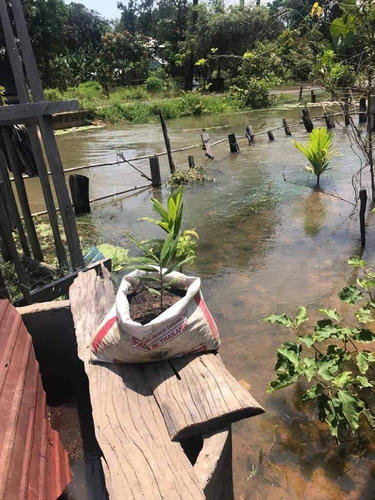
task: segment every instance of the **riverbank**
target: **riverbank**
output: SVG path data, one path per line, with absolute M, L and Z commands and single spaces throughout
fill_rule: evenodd
M 127 123 L 146 123 L 156 121 L 160 109 L 165 119 L 171 119 L 189 116 L 198 116 L 212 114 L 221 114 L 239 111 L 250 108 L 244 108 L 241 101 L 232 94 L 206 94 L 196 91 L 187 92 L 179 91 L 166 91 L 150 94 L 143 86 L 120 88 L 106 95 L 100 86 L 81 86 L 70 88 L 65 92 L 61 92 L 55 89 L 49 89 L 46 93 L 48 98 L 52 100 L 69 99 L 78 99 L 82 109 L 88 110 L 88 119 L 94 122 L 102 122 L 113 125 Z M 288 103 L 298 102 L 298 93 L 282 89 L 278 92 L 272 91 L 271 104 Z M 309 100 L 306 92 L 305 101 Z

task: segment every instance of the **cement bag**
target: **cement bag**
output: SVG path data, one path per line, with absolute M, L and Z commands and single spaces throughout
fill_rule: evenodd
M 93 338 L 91 346 L 91 360 L 115 363 L 131 363 L 148 362 L 177 357 L 190 353 L 194 353 L 218 350 L 219 336 L 217 327 L 205 303 L 200 289 L 201 283 L 200 278 L 173 272 L 166 277 L 168 281 L 174 280 L 173 287 L 186 289 L 186 295 L 164 311 L 150 322 L 144 325 L 131 319 L 127 295 L 141 290 L 148 283 L 138 277 L 147 274 L 143 271 L 136 270 L 124 277 L 117 293 L 115 304 L 101 323 Z

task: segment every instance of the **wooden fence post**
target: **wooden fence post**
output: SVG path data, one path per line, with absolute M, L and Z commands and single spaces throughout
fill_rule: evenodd
M 302 120 L 305 127 L 306 131 L 310 133 L 313 129 L 314 127 L 312 122 L 310 118 L 308 110 L 305 108 L 303 109 L 302 110 Z
M 367 119 L 367 114 L 366 99 L 365 97 L 361 97 L 359 101 L 359 123 L 366 123 Z
M 359 191 L 360 207 L 359 215 L 360 223 L 361 244 L 362 245 L 360 246 L 365 247 L 366 238 L 365 217 L 366 208 L 367 200 L 367 192 L 366 188 Z
M 344 103 L 344 114 L 345 126 L 349 126 L 350 124 L 349 105 L 350 96 L 348 92 L 346 94 L 345 92 Z
M 75 215 L 80 215 L 90 213 L 89 190 L 89 178 L 85 176 L 77 174 L 69 175 L 69 183 L 71 196 L 74 208 Z
M 166 148 L 168 159 L 170 171 L 173 174 L 175 171 L 175 167 L 172 156 L 170 142 L 168 134 L 167 126 L 161 111 L 159 111 L 159 115 L 162 129 Z
M 249 145 L 251 144 L 255 144 L 255 135 L 251 126 L 249 125 L 246 126 L 245 135 L 247 139 Z
M 189 154 L 188 159 L 189 169 L 194 169 L 195 167 L 195 163 L 194 156 L 190 155 Z
M 150 170 L 151 171 L 152 187 L 160 187 L 161 185 L 161 179 L 159 162 L 159 158 L 155 155 L 154 157 L 149 158 Z
M 272 131 L 267 131 L 267 134 L 270 141 L 274 141 L 274 139 L 275 139 L 273 134 Z
M 316 103 L 316 95 L 314 90 L 311 90 L 311 103 Z
M 292 135 L 287 121 L 284 117 L 283 119 L 283 125 L 285 133 L 287 136 L 291 136 Z
M 299 97 L 299 101 L 300 101 L 302 100 L 303 86 L 300 86 Z
M 335 128 L 334 120 L 332 115 L 326 112 L 324 112 L 324 116 L 323 114 L 325 120 L 327 129 L 329 130 L 333 128 Z
M 214 157 L 211 147 L 209 134 L 203 131 L 201 132 L 202 148 L 205 152 L 205 156 L 209 158 L 209 159 L 213 159 Z
M 233 133 L 232 133 L 228 135 L 228 140 L 230 148 L 230 152 L 235 153 L 241 152 L 240 151 L 235 134 Z

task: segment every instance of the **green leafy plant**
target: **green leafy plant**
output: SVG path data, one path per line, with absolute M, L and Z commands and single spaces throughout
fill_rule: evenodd
M 304 379 L 311 384 L 301 397 L 302 404 L 312 402 L 317 406 L 320 421 L 327 423 L 332 435 L 340 442 L 359 430 L 360 426 L 367 422 L 371 429 L 375 430 L 375 413 L 373 392 L 375 381 L 375 353 L 368 349 L 362 349 L 363 345 L 375 341 L 375 333 L 362 326 L 375 320 L 375 273 L 367 267 L 366 262 L 357 257 L 353 257 L 347 262 L 362 271 L 362 276 L 357 279 L 356 284 L 345 287 L 339 294 L 341 300 L 352 305 L 363 302 L 362 306 L 355 311 L 355 319 L 362 325 L 353 327 L 345 325 L 341 316 L 335 309 L 318 309 L 324 318 L 317 321 L 312 331 L 305 335 L 300 328 L 309 320 L 305 306 L 300 306 L 294 319 L 284 314 L 273 314 L 263 319 L 268 322 L 292 329 L 296 332 L 296 340 L 283 343 L 277 351 L 277 361 L 275 366 L 276 378 L 270 382 L 267 392 L 271 393 Z
M 174 236 L 179 235 L 176 251 L 177 257 L 191 257 L 190 263 L 194 260 L 196 253 L 197 241 L 199 237 L 194 228 L 182 231 L 181 226 L 183 210 L 183 204 L 182 200 L 183 192 L 183 187 L 179 186 L 178 188 L 171 192 L 168 198 L 166 209 L 157 199 L 152 198 L 152 204 L 154 211 L 160 215 L 161 219 L 156 219 L 148 217 L 142 217 L 141 220 L 156 224 L 162 228 L 165 232 L 170 233 L 173 229 L 174 233 Z M 160 251 L 162 241 L 153 239 L 149 242 L 154 249 Z
M 317 187 L 320 187 L 320 176 L 326 171 L 330 169 L 329 164 L 332 158 L 336 156 L 337 152 L 332 148 L 333 138 L 333 134 L 325 128 L 315 128 L 309 135 L 309 140 L 306 146 L 293 139 L 293 144 L 299 151 L 303 153 L 310 163 L 310 165 L 306 166 L 306 170 L 315 175 L 317 180 Z
M 180 187 L 168 197 L 168 201 L 167 210 L 157 199 L 152 199 L 153 208 L 161 215 L 161 220 L 157 220 L 149 218 L 142 218 L 160 226 L 167 234 L 166 239 L 150 240 L 145 242 L 141 242 L 129 235 L 129 239 L 139 247 L 143 251 L 143 256 L 130 259 L 134 264 L 132 267 L 147 272 L 141 279 L 147 282 L 155 283 L 155 287 L 145 285 L 150 293 L 160 298 L 160 307 L 161 313 L 164 309 L 164 301 L 165 291 L 172 286 L 175 280 L 171 279 L 169 275 L 174 271 L 181 269 L 182 266 L 192 261 L 195 255 L 195 251 L 190 247 L 186 246 L 186 238 L 181 233 L 181 226 L 183 211 L 182 195 L 184 191 Z

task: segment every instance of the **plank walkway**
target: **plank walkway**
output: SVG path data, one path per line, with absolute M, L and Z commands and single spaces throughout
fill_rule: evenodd
M 120 365 L 89 362 L 90 342 L 93 333 L 113 303 L 115 296 L 108 271 L 102 268 L 104 279 L 99 278 L 94 271 L 80 273 L 70 289 L 70 304 L 76 332 L 79 357 L 83 360 L 88 378 L 96 437 L 103 453 L 102 463 L 108 492 L 111 499 L 129 498 L 138 499 L 201 499 L 206 497 L 199 479 L 178 441 L 188 436 L 202 435 L 210 430 L 225 427 L 235 420 L 264 412 L 259 404 L 235 380 L 226 370 L 219 357 L 212 354 L 197 356 L 188 356 L 168 362 L 161 362 L 144 365 Z

